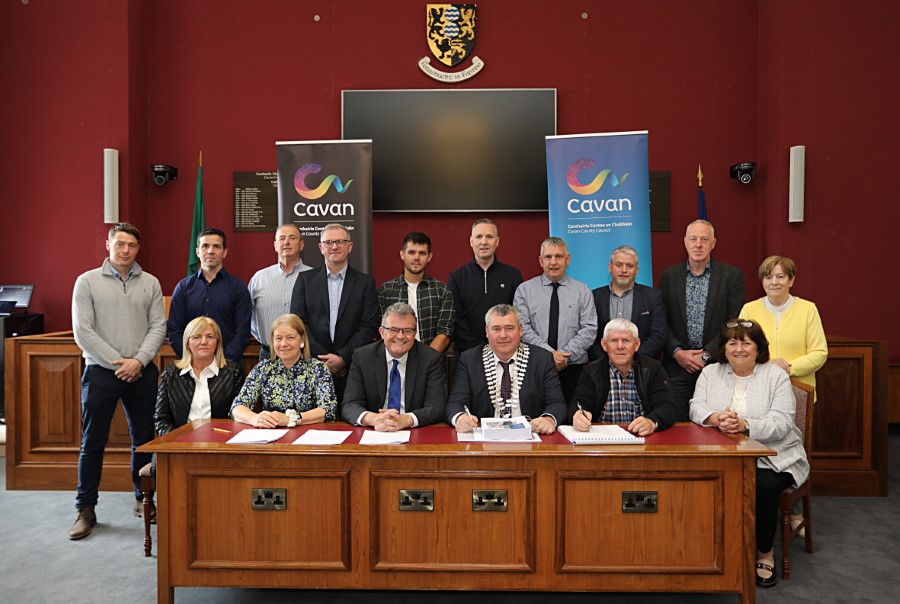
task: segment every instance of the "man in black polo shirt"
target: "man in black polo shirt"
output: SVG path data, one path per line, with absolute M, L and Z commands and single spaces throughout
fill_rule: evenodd
M 453 296 L 456 310 L 456 321 L 453 336 L 454 346 L 458 354 L 470 348 L 486 344 L 487 340 L 484 325 L 484 318 L 487 311 L 498 304 L 512 304 L 516 289 L 523 281 L 521 273 L 517 268 L 499 262 L 496 258 L 496 251 L 500 241 L 496 224 L 488 218 L 482 218 L 473 223 L 470 242 L 474 255 L 473 260 L 450 273 L 448 281 L 448 286 Z

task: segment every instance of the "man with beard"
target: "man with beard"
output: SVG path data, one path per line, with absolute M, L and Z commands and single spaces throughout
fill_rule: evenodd
M 396 278 L 381 285 L 378 292 L 380 314 L 384 315 L 388 307 L 400 302 L 407 304 L 412 307 L 418 322 L 418 330 L 415 338 L 439 352 L 445 352 L 449 346 L 453 332 L 455 318 L 454 299 L 447 286 L 426 273 L 426 269 L 432 258 L 430 237 L 423 232 L 409 232 L 404 239 L 399 253 L 404 265 L 403 273 Z
M 603 332 L 605 326 L 610 320 L 618 318 L 628 320 L 638 328 L 641 345 L 638 353 L 658 360 L 668 337 L 668 327 L 665 308 L 660 291 L 654 288 L 634 283 L 639 270 L 637 253 L 631 246 L 618 246 L 611 254 L 608 268 L 611 278 L 610 285 L 592 290 L 597 314 L 599 333 Z M 589 352 L 590 360 L 595 360 L 604 355 L 599 342 L 595 342 Z

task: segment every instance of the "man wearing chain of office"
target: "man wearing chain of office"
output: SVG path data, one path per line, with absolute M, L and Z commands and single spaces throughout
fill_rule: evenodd
M 469 432 L 478 426 L 481 418 L 525 416 L 529 418 L 533 432 L 550 435 L 565 419 L 566 407 L 552 354 L 542 348 L 522 343 L 522 323 L 514 307 L 507 304 L 499 304 L 489 309 L 485 316 L 486 333 L 489 344 L 469 349 L 461 354 L 447 406 L 447 421 L 460 432 Z

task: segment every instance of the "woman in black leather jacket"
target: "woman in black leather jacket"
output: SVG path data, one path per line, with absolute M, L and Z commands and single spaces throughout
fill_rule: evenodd
M 224 358 L 221 332 L 215 320 L 201 315 L 188 323 L 183 336 L 183 357 L 165 368 L 161 375 L 156 403 L 155 422 L 158 434 L 163 435 L 192 420 L 206 418 L 228 419 L 231 405 L 244 383 L 243 369 L 235 362 Z

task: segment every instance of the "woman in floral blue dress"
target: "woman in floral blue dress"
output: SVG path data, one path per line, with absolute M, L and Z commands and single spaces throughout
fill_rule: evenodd
M 272 352 L 271 359 L 259 362 L 251 371 L 231 408 L 231 415 L 237 421 L 261 428 L 270 428 L 335 421 L 337 404 L 332 377 L 326 365 L 320 360 L 310 358 L 308 337 L 302 320 L 297 315 L 287 314 L 279 317 L 272 323 L 269 340 Z M 262 410 L 259 414 L 253 411 L 258 401 L 262 401 Z

